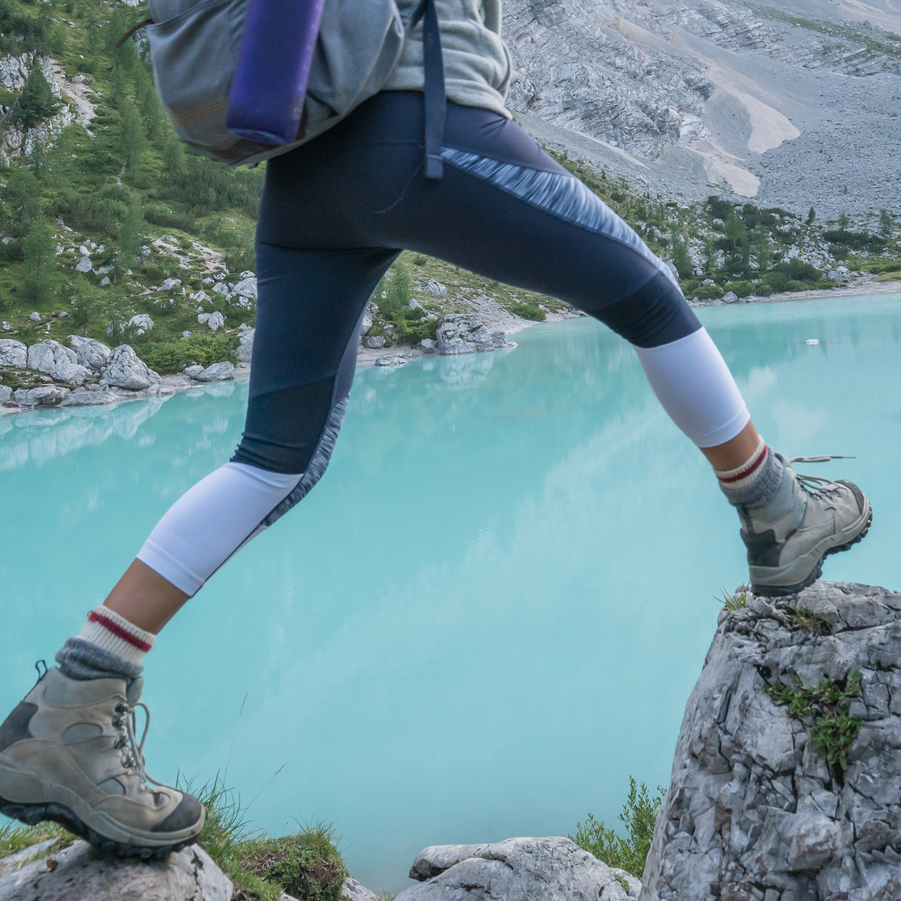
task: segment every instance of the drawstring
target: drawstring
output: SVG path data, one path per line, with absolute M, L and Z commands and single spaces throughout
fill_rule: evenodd
M 445 131 L 447 105 L 440 28 L 434 0 L 421 0 L 411 20 L 411 28 L 424 18 L 423 29 L 423 46 L 425 77 L 424 94 L 425 116 L 425 175 L 426 179 L 439 180 L 443 178 L 443 160 L 441 154 Z

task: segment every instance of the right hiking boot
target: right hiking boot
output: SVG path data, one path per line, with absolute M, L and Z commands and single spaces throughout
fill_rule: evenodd
M 777 454 L 784 466 L 782 482 L 775 494 L 765 505 L 756 507 L 741 506 L 737 507 L 742 522 L 741 535 L 747 548 L 752 593 L 767 597 L 776 597 L 794 594 L 809 586 L 821 576 L 823 559 L 830 554 L 846 550 L 865 536 L 872 519 L 871 505 L 858 486 L 846 480 L 834 481 L 795 473 L 791 464 L 795 462 L 825 462 L 830 457 L 799 457 L 788 460 Z
M 143 680 L 106 679 L 72 680 L 55 667 L 46 671 L 31 691 L 0 726 L 0 813 L 30 825 L 49 820 L 59 824 L 96 846 L 123 856 L 162 857 L 195 841 L 202 831 L 205 813 L 197 798 L 149 779 L 144 769 L 143 746 L 147 728 L 139 744 L 135 736 L 135 709 L 139 704 Z

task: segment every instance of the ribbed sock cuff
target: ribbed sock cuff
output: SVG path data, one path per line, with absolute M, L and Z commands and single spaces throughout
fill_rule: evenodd
M 763 506 L 774 496 L 782 481 L 784 469 L 782 459 L 769 448 L 761 439 L 753 455 L 742 466 L 730 471 L 716 471 L 720 486 L 730 503 L 734 506 L 756 507 Z
M 126 662 L 111 652 L 78 638 L 69 638 L 55 658 L 62 673 L 68 678 L 82 681 L 101 678 L 122 678 L 129 681 L 141 675 L 144 667 L 139 664 Z

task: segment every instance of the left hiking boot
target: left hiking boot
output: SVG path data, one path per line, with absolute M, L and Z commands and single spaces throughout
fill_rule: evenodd
M 776 597 L 794 594 L 814 583 L 821 576 L 823 559 L 830 554 L 846 550 L 865 536 L 872 520 L 871 506 L 863 493 L 854 483 L 844 480 L 834 481 L 795 473 L 791 464 L 797 462 L 825 462 L 830 457 L 798 457 L 788 460 L 777 454 L 784 465 L 782 481 L 774 496 L 764 505 L 756 507 L 741 506 L 737 507 L 742 522 L 741 535 L 746 545 L 752 593 L 767 597 Z

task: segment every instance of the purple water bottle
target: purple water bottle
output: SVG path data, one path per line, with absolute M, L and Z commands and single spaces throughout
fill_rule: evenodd
M 229 131 L 239 137 L 267 144 L 285 144 L 297 139 L 309 74 L 325 0 L 249 0 L 247 19 L 239 50 L 235 73 L 228 100 L 226 126 Z

